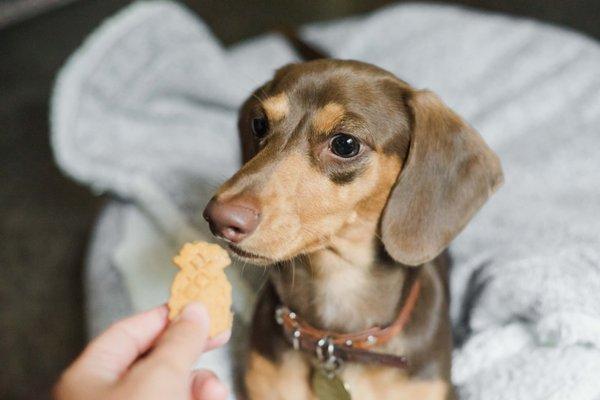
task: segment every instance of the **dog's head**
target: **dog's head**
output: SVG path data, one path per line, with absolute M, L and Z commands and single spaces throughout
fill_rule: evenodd
M 239 125 L 245 160 L 243 167 L 220 188 L 207 207 L 204 214 L 214 233 L 228 241 L 234 253 L 257 264 L 269 264 L 331 246 L 337 236 L 347 234 L 380 238 L 388 254 L 405 265 L 419 265 L 437 256 L 461 230 L 503 180 L 499 160 L 478 134 L 431 92 L 414 89 L 388 72 L 374 66 L 356 61 L 320 60 L 285 66 L 276 73 L 273 79 L 255 91 L 242 107 Z

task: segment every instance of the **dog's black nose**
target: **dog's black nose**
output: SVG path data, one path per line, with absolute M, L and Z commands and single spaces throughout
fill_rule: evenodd
M 208 204 L 203 212 L 203 216 L 209 223 L 210 228 L 213 234 L 223 238 L 234 243 L 238 243 L 251 234 L 257 228 L 260 218 L 260 213 L 254 200 L 243 198 L 239 198 L 229 202 L 222 202 L 213 198 Z

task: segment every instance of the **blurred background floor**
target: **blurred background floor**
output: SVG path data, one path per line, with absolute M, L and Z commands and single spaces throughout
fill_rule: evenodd
M 99 22 L 131 1 L 121 0 L 46 0 L 50 8 L 38 7 L 35 13 L 26 12 L 28 0 L 0 0 L 0 388 L 0 399 L 41 399 L 49 397 L 49 388 L 59 372 L 81 349 L 85 341 L 81 272 L 87 238 L 102 200 L 61 175 L 52 160 L 48 135 L 48 101 L 55 73 L 70 54 Z M 258 0 L 189 0 L 185 3 L 207 21 L 225 45 L 274 28 L 366 12 L 392 2 L 387 0 L 276 1 Z M 596 0 L 460 0 L 455 3 L 550 21 L 581 31 L 600 39 L 600 2 Z M 22 1 L 23 7 L 15 12 L 14 5 Z

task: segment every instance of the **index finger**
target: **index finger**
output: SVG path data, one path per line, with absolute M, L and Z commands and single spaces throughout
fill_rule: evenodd
M 138 357 L 146 352 L 165 328 L 168 322 L 167 315 L 167 306 L 163 305 L 151 310 L 133 316 L 115 323 L 89 344 L 74 365 L 89 374 L 108 382 L 114 382 L 123 374 Z

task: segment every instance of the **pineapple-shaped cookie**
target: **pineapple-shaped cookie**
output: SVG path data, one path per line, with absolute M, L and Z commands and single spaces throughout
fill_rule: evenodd
M 169 316 L 171 320 L 177 317 L 186 304 L 193 301 L 200 301 L 205 305 L 210 316 L 211 323 L 209 336 L 213 337 L 231 328 L 233 315 L 230 310 L 232 301 L 231 296 L 231 286 L 224 272 L 224 268 L 231 263 L 228 253 L 218 245 L 204 242 L 186 243 L 173 261 L 180 269 L 174 279 L 171 289 L 171 296 L 169 302 Z

